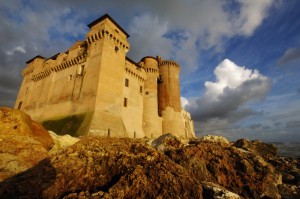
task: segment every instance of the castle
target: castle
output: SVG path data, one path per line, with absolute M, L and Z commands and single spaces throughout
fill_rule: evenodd
M 69 134 L 77 136 L 90 134 L 103 136 L 139 138 L 144 137 L 157 137 L 168 132 L 181 137 L 195 137 L 194 126 L 190 114 L 181 108 L 179 75 L 180 67 L 175 61 L 164 60 L 160 57 L 145 57 L 137 64 L 125 55 L 131 49 L 127 39 L 130 35 L 108 15 L 106 14 L 88 25 L 90 29 L 86 36 L 86 41 L 78 41 L 67 51 L 57 54 L 49 58 L 45 58 L 39 55 L 26 62 L 27 66 L 22 72 L 23 79 L 15 105 L 15 109 L 20 109 L 26 112 L 34 119 L 43 123 L 46 128 L 62 134 Z

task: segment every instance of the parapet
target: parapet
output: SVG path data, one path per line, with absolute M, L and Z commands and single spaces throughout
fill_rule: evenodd
M 180 68 L 179 64 L 177 62 L 170 60 L 165 60 L 163 61 L 159 61 L 159 66 L 166 66 L 164 65 L 170 66 L 174 66 Z

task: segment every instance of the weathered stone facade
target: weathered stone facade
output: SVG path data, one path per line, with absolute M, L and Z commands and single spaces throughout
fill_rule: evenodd
M 59 53 L 49 58 L 45 58 L 39 55 L 26 62 L 27 66 L 22 73 L 24 78 L 16 101 L 15 108 L 23 110 L 36 120 L 42 122 L 46 128 L 63 134 L 82 135 L 90 134 L 103 136 L 122 137 L 156 137 L 166 133 L 171 133 L 178 136 L 187 137 L 195 136 L 193 124 L 189 113 L 181 109 L 180 102 L 179 66 L 175 61 L 163 60 L 159 57 L 144 57 L 138 64 L 126 57 L 130 47 L 127 40 L 129 36 L 107 13 L 87 26 L 90 28 L 85 41 L 78 41 L 66 52 Z

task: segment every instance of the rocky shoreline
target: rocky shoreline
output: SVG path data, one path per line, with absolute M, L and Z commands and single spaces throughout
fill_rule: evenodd
M 31 120 L 29 116 L 17 110 L 6 108 L 0 108 L 0 198 L 296 198 L 300 198 L 300 159 L 277 156 L 276 146 L 258 141 L 252 141 L 241 139 L 231 143 L 225 137 L 215 136 L 206 136 L 201 138 L 183 139 L 167 134 L 155 139 L 141 139 L 94 137 L 90 136 L 75 138 L 67 135 L 59 136 L 52 132 L 48 132 L 39 124 Z

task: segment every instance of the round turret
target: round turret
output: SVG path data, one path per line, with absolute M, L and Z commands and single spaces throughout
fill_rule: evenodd
M 176 111 L 181 111 L 180 94 L 180 88 L 179 77 L 180 67 L 176 62 L 168 60 L 164 60 L 159 62 L 159 70 L 160 78 L 161 82 L 159 86 L 159 111 L 163 111 L 167 107 L 171 107 Z
M 143 126 L 144 132 L 147 137 L 157 137 L 161 135 L 162 130 L 162 126 L 161 119 L 158 114 L 158 95 L 157 90 L 158 92 L 157 81 L 159 76 L 158 63 L 157 59 L 153 57 L 146 57 L 141 60 L 141 61 L 146 72 L 146 79 L 144 83 L 144 115 L 143 119 L 144 123 Z

